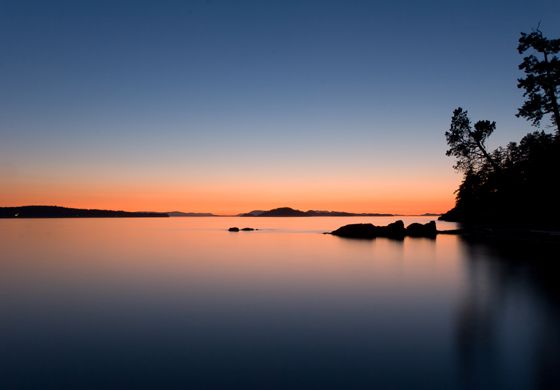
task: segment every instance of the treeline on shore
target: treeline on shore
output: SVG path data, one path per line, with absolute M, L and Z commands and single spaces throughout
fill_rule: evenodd
M 496 128 L 495 122 L 481 120 L 472 125 L 466 110 L 458 107 L 453 114 L 450 128 L 445 134 L 449 148 L 445 154 L 456 159 L 455 169 L 463 173 L 463 179 L 456 193 L 456 204 L 454 208 L 441 216 L 441 220 L 461 222 L 468 224 L 519 225 L 546 227 L 560 227 L 560 188 L 557 184 L 560 167 L 560 112 L 558 102 L 560 90 L 560 39 L 547 39 L 538 28 L 530 34 L 522 33 L 519 41 L 518 52 L 526 55 L 519 67 L 526 77 L 518 79 L 518 87 L 524 90 L 525 101 L 518 111 L 517 116 L 528 120 L 539 129 L 524 136 L 521 140 L 489 151 L 484 143 Z M 554 129 L 552 134 L 542 129 Z
M 169 217 L 168 213 L 148 212 L 133 212 L 109 210 L 89 209 L 80 209 L 55 206 L 22 206 L 20 207 L 0 207 L 0 218 L 107 218 L 130 217 Z

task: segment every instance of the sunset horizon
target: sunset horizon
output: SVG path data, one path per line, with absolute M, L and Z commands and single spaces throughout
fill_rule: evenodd
M 154 212 L 161 213 L 178 212 L 198 214 L 210 213 L 216 216 L 235 216 L 257 210 L 263 210 L 263 211 L 286 208 L 304 211 L 316 211 L 345 212 L 359 214 L 385 214 L 398 216 L 401 215 L 423 215 L 427 214 L 438 215 L 443 214 L 445 211 L 432 210 L 408 211 L 377 210 L 377 209 L 368 210 L 364 209 L 353 209 L 340 207 L 336 208 L 324 207 L 298 207 L 288 203 L 280 203 L 270 206 L 254 207 L 250 207 L 233 211 L 216 211 L 213 209 L 200 209 L 184 207 L 182 208 L 162 208 L 142 207 L 138 208 L 122 207 L 113 207 L 81 205 L 72 205 L 52 203 L 27 203 L 23 204 L 12 204 L 0 205 L 0 208 L 5 207 L 13 208 L 30 207 L 57 207 L 64 208 L 110 210 L 133 212 Z
M 560 0 L 0 0 L 0 388 L 8 390 L 436 390 L 560 390 L 560 185 Z
M 259 5 L 250 1 L 233 4 L 200 0 L 181 5 L 126 2 L 114 7 L 62 3 L 52 7 L 40 2 L 32 5 L 5 4 L 0 18 L 7 37 L 2 72 L 4 96 L 0 151 L 0 205 L 53 204 L 72 207 L 144 210 L 183 210 L 232 214 L 255 208 L 270 208 L 286 204 L 302 209 L 313 208 L 362 212 L 420 213 L 449 211 L 454 205 L 455 191 L 461 179 L 445 154 L 445 133 L 452 109 L 462 103 L 476 116 L 497 121 L 493 146 L 520 139 L 527 129 L 526 121 L 514 117 L 514 102 L 521 96 L 514 83 L 518 58 L 512 50 L 519 31 L 532 28 L 542 19 L 543 28 L 555 32 L 554 17 L 535 6 L 528 13 L 521 4 L 513 5 L 512 18 L 502 18 L 499 5 L 475 5 L 456 13 L 454 5 L 442 4 L 427 14 L 425 5 L 412 3 L 404 7 L 359 3 L 348 5 L 335 1 L 316 3 Z M 465 48 L 448 50 L 442 62 L 441 51 L 447 47 Z M 480 63 L 479 55 L 492 59 Z M 472 28 L 456 28 L 463 22 Z M 390 32 L 392 42 L 383 38 Z

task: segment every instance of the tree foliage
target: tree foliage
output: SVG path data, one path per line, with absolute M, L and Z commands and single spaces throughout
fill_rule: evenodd
M 445 134 L 449 148 L 445 155 L 455 157 L 457 161 L 454 168 L 463 172 L 467 172 L 480 169 L 484 164 L 488 163 L 495 169 L 499 169 L 486 149 L 485 142 L 496 128 L 496 123 L 485 120 L 476 122 L 473 129 L 470 120 L 468 117 L 468 112 L 460 107 L 454 110 L 450 128 Z
M 552 123 L 556 126 L 556 131 L 560 133 L 560 112 L 558 102 L 558 98 L 560 91 L 560 61 L 557 55 L 560 51 L 560 39 L 549 39 L 543 36 L 542 32 L 538 29 L 529 34 L 521 33 L 518 48 L 518 52 L 522 54 L 529 52 L 530 54 L 524 57 L 519 69 L 525 72 L 526 77 L 518 79 L 518 87 L 524 89 L 525 102 L 518 111 L 517 116 L 526 118 L 538 127 L 544 116 L 550 114 L 552 115 Z
M 552 122 L 556 128 L 555 135 L 540 131 L 529 133 L 518 142 L 510 142 L 507 146 L 488 151 L 485 142 L 496 128 L 495 121 L 479 121 L 472 125 L 466 110 L 459 108 L 454 110 L 449 130 L 444 133 L 449 147 L 446 154 L 456 159 L 455 168 L 464 173 L 463 179 L 456 193 L 456 207 L 444 215 L 443 219 L 475 223 L 541 225 L 560 227 L 560 188 L 557 184 L 557 178 L 560 171 L 560 116 L 557 98 L 559 93 L 560 63 L 556 55 L 560 50 L 560 39 L 546 38 L 537 30 L 529 34 L 521 33 L 518 50 L 521 54 L 529 51 L 533 53 L 524 58 L 520 68 L 525 71 L 526 77 L 518 80 L 518 86 L 523 89 L 526 100 L 516 116 L 528 118 L 535 125 L 539 125 L 545 115 L 552 115 Z
M 554 135 L 539 131 L 527 134 L 519 143 L 512 142 L 491 152 L 492 161 L 500 168 L 497 172 L 487 161 L 475 169 L 465 170 L 463 179 L 456 193 L 456 207 L 451 211 L 448 219 L 466 222 L 489 223 L 516 223 L 546 225 L 559 225 L 560 209 L 558 202 L 560 198 L 560 189 L 555 184 L 557 173 L 560 169 L 560 144 Z

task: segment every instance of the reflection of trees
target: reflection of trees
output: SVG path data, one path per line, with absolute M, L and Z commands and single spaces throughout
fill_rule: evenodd
M 488 263 L 481 260 L 482 256 L 472 247 L 467 247 L 468 251 L 466 269 L 466 292 L 459 309 L 456 332 L 458 353 L 463 382 L 470 388 L 477 388 L 483 384 L 489 385 L 492 378 L 491 372 L 495 369 L 496 325 L 502 294 L 500 290 L 503 285 L 499 280 L 500 276 L 492 272 Z
M 492 388 L 503 386 L 503 383 L 492 383 L 502 375 L 495 375 L 495 370 L 502 370 L 503 349 L 499 350 L 500 332 L 504 326 L 516 325 L 504 323 L 505 302 L 510 298 L 521 295 L 529 296 L 534 304 L 533 310 L 536 315 L 531 320 L 536 330 L 530 334 L 531 350 L 528 356 L 520 357 L 531 364 L 534 377 L 528 379 L 538 389 L 560 388 L 560 373 L 558 367 L 560 360 L 560 315 L 559 294 L 560 288 L 556 282 L 559 266 L 554 264 L 549 254 L 550 248 L 537 247 L 536 245 L 515 245 L 515 247 L 499 247 L 466 243 L 466 289 L 459 307 L 456 326 L 456 344 L 463 382 L 467 388 Z

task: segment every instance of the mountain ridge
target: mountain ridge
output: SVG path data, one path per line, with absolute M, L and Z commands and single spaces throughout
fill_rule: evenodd
M 167 214 L 171 217 L 206 217 L 219 216 L 217 215 L 212 213 L 202 212 L 188 212 L 174 211 L 170 211 L 168 212 L 164 212 Z
M 237 216 L 244 217 L 306 217 L 329 216 L 395 216 L 395 214 L 385 213 L 353 213 L 340 211 L 310 210 L 304 211 L 288 207 L 280 207 L 265 211 L 261 210 L 254 210 L 247 213 L 242 213 Z
M 162 217 L 166 218 L 170 216 L 166 213 L 152 212 L 131 212 L 119 210 L 87 209 L 72 208 L 57 206 L 33 205 L 28 206 L 6 207 L 0 207 L 0 218 L 127 218 L 134 217 L 138 218 L 153 217 Z

